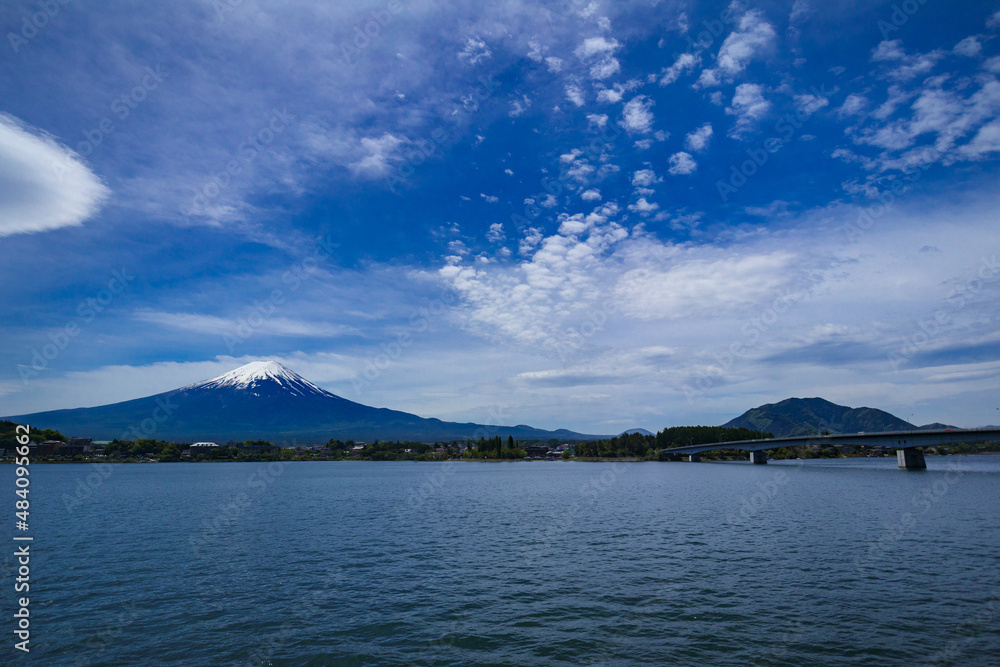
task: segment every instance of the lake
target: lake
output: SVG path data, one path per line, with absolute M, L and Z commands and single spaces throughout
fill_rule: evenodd
M 31 465 L 31 655 L 13 650 L 13 547 L 3 559 L 8 625 L 0 662 L 54 665 L 734 665 L 922 665 L 955 664 L 1000 665 L 1000 456 L 928 457 L 927 471 L 899 471 L 895 458 L 786 461 L 757 466 L 746 463 L 459 463 L 301 462 L 286 463 Z M 13 507 L 13 465 L 4 474 Z

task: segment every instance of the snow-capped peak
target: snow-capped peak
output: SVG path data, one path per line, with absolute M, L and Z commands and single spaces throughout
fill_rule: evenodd
M 247 386 L 255 381 L 267 379 L 299 379 L 297 375 L 279 363 L 271 360 L 259 360 L 247 364 L 210 380 L 210 382 L 228 385 Z
M 203 389 L 228 388 L 233 389 L 251 389 L 260 384 L 270 382 L 275 382 L 290 393 L 299 394 L 317 393 L 324 394 L 329 393 L 308 381 L 296 373 L 273 360 L 258 360 L 250 363 L 211 379 L 191 386 Z

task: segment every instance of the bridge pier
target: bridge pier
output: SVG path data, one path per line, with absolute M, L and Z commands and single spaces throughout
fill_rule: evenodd
M 690 454 L 689 457 L 689 462 L 700 462 L 701 458 L 700 454 Z
M 926 469 L 926 463 L 923 451 L 915 448 L 896 449 L 898 467 L 904 469 Z
M 751 463 L 756 464 L 766 464 L 767 462 L 766 455 L 765 451 L 750 451 L 750 459 Z

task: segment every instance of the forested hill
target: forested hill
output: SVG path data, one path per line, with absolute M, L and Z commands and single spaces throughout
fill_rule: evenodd
M 726 423 L 724 427 L 738 427 L 768 431 L 778 437 L 835 433 L 879 432 L 911 430 L 918 428 L 910 423 L 882 410 L 867 407 L 853 408 L 836 404 L 821 398 L 790 398 L 777 403 L 768 404 L 749 410 L 740 416 Z

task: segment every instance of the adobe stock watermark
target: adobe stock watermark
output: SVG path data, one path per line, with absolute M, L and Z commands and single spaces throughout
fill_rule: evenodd
M 344 62 L 349 65 L 356 65 L 358 56 L 374 42 L 393 21 L 395 17 L 402 13 L 405 8 L 405 3 L 401 0 L 391 0 L 381 9 L 374 9 L 354 27 L 349 40 L 341 41 L 339 48 Z
M 589 308 L 579 325 L 569 327 L 555 344 L 555 354 L 563 364 L 568 362 L 577 354 L 585 348 L 587 341 L 603 329 L 610 317 L 619 312 L 618 304 L 612 299 L 607 299 L 597 308 Z
M 151 438 L 157 431 L 160 425 L 167 421 L 179 407 L 171 402 L 172 395 L 165 398 L 157 398 L 150 416 L 130 426 L 120 434 L 118 440 L 135 440 Z
M 48 341 L 37 348 L 32 348 L 30 363 L 17 366 L 23 384 L 27 385 L 30 379 L 35 377 L 48 368 L 49 364 L 57 358 L 82 331 L 84 326 L 94 321 L 98 315 L 106 310 L 118 295 L 124 292 L 135 276 L 128 273 L 126 267 L 112 272 L 112 277 L 105 286 L 93 296 L 85 299 L 79 303 L 76 309 L 77 316 L 69 321 L 61 328 L 48 334 Z
M 113 464 L 102 462 L 95 462 L 90 465 L 92 471 L 84 475 L 79 475 L 72 493 L 63 493 L 61 499 L 67 512 L 71 514 L 85 501 L 89 500 L 103 486 L 105 482 L 114 472 Z
M 64 493 L 61 498 L 66 511 L 71 514 L 84 502 L 90 500 L 113 474 L 115 470 L 115 465 L 107 462 L 95 462 L 90 465 L 91 471 L 78 476 L 72 493 Z M 127 427 L 118 437 L 118 441 L 137 440 L 151 438 L 158 430 L 160 425 L 166 422 L 173 414 L 178 406 L 171 401 L 172 397 L 168 395 L 165 399 L 157 398 L 155 402 L 155 406 L 148 417 Z
M 79 667 L 95 664 L 110 648 L 120 644 L 126 628 L 134 624 L 140 618 L 135 599 L 131 599 L 126 603 L 122 603 L 122 612 L 102 617 L 107 621 L 102 629 L 95 631 L 89 624 L 86 630 L 80 628 L 79 636 L 87 636 L 82 641 L 82 649 L 85 654 L 79 655 L 71 664 Z
M 149 94 L 158 88 L 168 76 L 160 64 L 154 68 L 146 66 L 143 76 L 137 84 L 111 101 L 108 106 L 111 113 L 103 117 L 93 128 L 81 131 L 84 139 L 76 144 L 75 150 L 81 157 L 89 157 L 115 132 L 120 128 L 122 123 L 148 98 Z M 68 157 L 52 162 L 52 169 L 61 182 L 65 174 L 75 164 Z M 113 118 L 118 118 L 118 126 Z
M 71 0 L 39 0 L 37 4 L 40 10 L 29 15 L 23 15 L 20 30 L 16 33 L 9 30 L 6 36 L 12 50 L 16 54 L 50 24 L 51 20 L 61 13 L 63 6 L 68 4 Z
M 458 463 L 449 459 L 442 462 L 436 472 L 427 472 L 419 485 L 411 486 L 406 493 L 406 502 L 399 505 L 396 512 L 396 520 L 402 520 L 405 513 L 421 509 L 445 487 L 446 483 L 456 474 Z M 489 438 L 494 436 L 500 429 L 504 418 L 502 406 L 494 405 L 490 407 L 485 427 L 481 427 L 473 434 L 472 438 L 466 440 L 467 445 L 471 447 L 472 443 L 480 438 Z
M 352 378 L 352 386 L 355 392 L 359 394 L 378 380 L 385 371 L 401 358 L 405 350 L 413 344 L 415 335 L 427 332 L 432 322 L 442 317 L 455 302 L 455 296 L 450 292 L 443 292 L 439 297 L 432 300 L 426 305 L 415 310 L 411 315 L 407 328 L 396 335 L 394 339 L 381 344 L 382 351 L 365 359 L 364 367 L 360 375 Z
M 293 613 L 300 619 L 307 619 L 311 621 L 329 614 L 346 578 L 341 565 L 334 563 L 322 570 L 326 576 L 323 580 L 311 582 L 309 595 L 298 599 Z M 276 630 L 267 632 L 265 640 L 251 651 L 245 664 L 249 667 L 258 667 L 262 665 L 271 665 L 278 652 L 289 644 L 301 640 L 304 621 L 289 617 L 284 620 Z M 325 591 L 318 588 L 319 584 L 325 584 Z
M 876 538 L 867 542 L 865 552 L 856 556 L 853 560 L 854 567 L 860 571 L 870 567 L 880 567 L 891 554 L 892 550 L 908 531 L 917 524 L 918 519 L 929 511 L 943 499 L 954 485 L 963 477 L 964 472 L 955 462 L 948 464 L 944 475 L 923 487 L 911 497 L 910 503 L 916 511 L 907 511 L 900 514 L 896 522 L 885 525 Z
M 244 4 L 244 0 L 212 0 L 212 6 L 216 13 L 217 17 L 220 21 L 225 19 L 228 14 L 233 12 Z
M 785 471 L 779 470 L 774 473 L 769 480 L 757 484 L 758 490 L 751 495 L 742 498 L 738 512 L 730 512 L 726 520 L 730 527 L 745 524 L 753 520 L 779 493 L 784 486 L 788 483 L 790 478 Z
M 995 621 L 1000 610 L 1000 585 L 993 588 L 985 602 L 979 605 L 975 612 L 964 617 L 955 627 L 952 633 L 959 638 L 951 640 L 944 648 L 930 656 L 923 664 L 929 667 L 940 665 L 973 664 L 969 662 L 961 663 L 958 659 L 969 650 L 970 646 L 980 635 L 989 630 L 989 625 Z
M 546 178 L 541 181 L 542 190 L 524 199 L 523 213 L 517 212 L 510 214 L 510 224 L 523 233 L 543 212 L 542 208 L 548 206 L 540 203 L 570 191 L 572 182 L 576 179 L 566 170 L 556 178 Z M 601 130 L 599 134 L 593 137 L 581 151 L 577 158 L 588 161 L 597 160 L 606 151 L 609 144 L 615 144 L 624 131 L 623 127 L 618 122 L 608 122 Z
M 254 300 L 244 316 L 237 321 L 232 331 L 223 333 L 222 338 L 230 353 L 235 352 L 237 346 L 245 342 L 267 323 L 286 302 L 288 297 L 300 289 L 302 285 L 318 273 L 320 262 L 327 260 L 340 245 L 329 240 L 321 238 L 311 254 L 282 274 L 281 281 L 288 289 L 276 288 L 263 300 Z
M 913 16 L 926 4 L 928 0 L 903 0 L 903 2 L 891 4 L 892 11 L 888 19 L 878 19 L 877 26 L 882 36 L 883 40 L 887 40 L 891 34 L 899 31 L 909 20 Z
M 746 149 L 747 159 L 730 165 L 730 174 L 728 180 L 717 179 L 715 186 L 722 201 L 727 203 L 730 197 L 744 187 L 769 161 L 771 156 L 782 150 L 818 109 L 812 111 L 796 106 L 795 110 L 787 113 L 778 120 L 774 127 L 774 135 L 767 138 L 758 146 Z M 812 86 L 810 90 L 813 98 L 825 101 L 824 106 L 829 103 L 832 96 L 839 90 L 835 87 L 831 92 L 826 89 L 825 84 L 821 84 L 819 88 Z
M 904 338 L 904 342 L 898 351 L 888 353 L 887 360 L 893 371 L 899 371 L 900 367 L 911 361 L 916 354 L 944 332 L 946 326 L 952 323 L 952 316 L 964 309 L 971 299 L 987 285 L 1000 279 L 1000 266 L 996 254 L 989 258 L 982 257 L 980 265 L 973 278 L 960 285 L 946 298 L 947 307 L 937 309 L 932 316 L 919 321 L 916 325 L 917 331 Z
M 690 35 L 690 30 L 687 36 L 689 50 L 702 51 L 711 47 L 714 42 L 724 33 L 727 27 L 732 25 L 737 19 L 742 7 L 736 3 L 730 3 L 718 14 L 717 18 L 709 20 L 703 20 L 702 25 L 704 29 L 698 32 L 694 40 Z
M 859 211 L 856 221 L 845 224 L 842 228 L 848 242 L 855 242 L 862 237 L 897 204 L 898 199 L 910 191 L 909 185 L 919 181 L 923 174 L 940 155 L 940 152 L 932 148 L 931 155 L 926 162 L 918 167 L 901 170 L 902 175 L 906 177 L 905 181 L 893 177 L 891 181 L 889 190 L 878 191 L 875 197 L 879 202 L 863 208 Z
M 629 470 L 630 463 L 617 461 L 609 463 L 600 463 L 595 465 L 601 468 L 601 472 L 590 475 L 586 481 L 579 486 L 576 498 L 571 504 L 562 508 L 557 518 L 548 522 L 531 549 L 520 557 L 521 562 L 534 562 L 547 555 L 546 551 L 556 539 L 565 534 L 580 520 L 592 516 L 591 508 L 614 489 Z
M 464 120 L 471 118 L 472 114 L 479 110 L 481 104 L 491 97 L 500 84 L 491 76 L 480 76 L 478 85 L 469 93 L 461 97 L 462 105 L 456 112 L 448 117 L 453 127 L 436 127 L 425 137 L 416 141 L 404 140 L 409 148 L 403 152 L 403 158 L 396 167 L 386 178 L 386 186 L 394 194 L 398 193 L 397 188 L 403 184 L 430 158 L 458 137 L 458 128 Z
M 693 403 L 695 399 L 704 396 L 735 364 L 738 360 L 747 356 L 763 335 L 773 328 L 790 307 L 803 299 L 803 293 L 782 291 L 767 308 L 744 323 L 740 330 L 741 339 L 734 341 L 722 352 L 713 352 L 713 357 L 718 364 L 699 371 L 693 384 L 684 384 L 681 389 L 689 403 Z
M 146 66 L 144 75 L 140 82 L 124 93 L 110 102 L 109 107 L 113 115 L 120 121 L 125 121 L 129 116 L 142 102 L 146 100 L 149 94 L 160 86 L 168 75 L 162 70 L 162 66 L 157 65 L 155 69 Z M 106 138 L 115 132 L 116 128 L 115 124 L 111 117 L 104 116 L 92 130 L 83 130 L 84 141 L 79 142 L 76 147 L 76 151 L 83 157 L 88 157 L 101 145 Z
M 246 486 L 251 491 L 240 491 L 227 502 L 219 506 L 213 519 L 203 519 L 201 532 L 188 537 L 188 541 L 196 558 L 200 559 L 204 557 L 202 549 L 210 546 L 216 542 L 224 530 L 234 524 L 246 513 L 261 494 L 283 474 L 286 463 L 282 461 L 273 461 L 256 467 L 247 477 Z
M 201 187 L 197 189 L 191 200 L 187 210 L 180 210 L 183 217 L 208 214 L 211 202 L 219 197 L 233 183 L 233 178 L 239 175 L 273 144 L 277 136 L 287 129 L 293 117 L 285 107 L 281 110 L 273 109 L 269 118 L 261 128 L 245 137 L 236 148 L 236 155 L 226 162 L 219 171 L 211 173 Z

